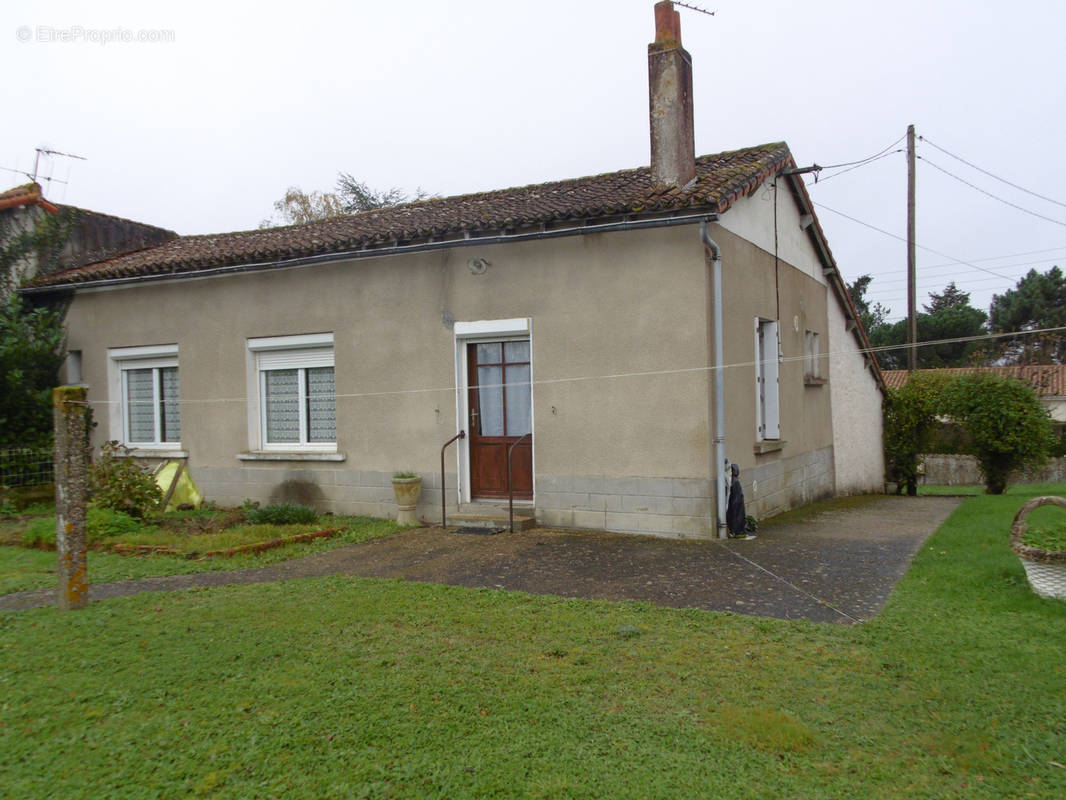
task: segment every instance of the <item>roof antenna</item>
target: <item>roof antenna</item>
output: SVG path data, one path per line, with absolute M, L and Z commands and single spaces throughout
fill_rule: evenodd
M 30 177 L 33 182 L 37 183 L 40 159 L 42 155 L 49 156 L 59 156 L 81 160 L 88 160 L 87 158 L 78 155 L 59 152 L 46 147 L 38 147 L 36 151 L 33 173 Z M 66 184 L 69 182 L 55 179 L 50 176 L 43 179 L 49 182 L 49 184 L 54 183 Z
M 714 11 L 708 11 L 702 8 L 683 2 L 679 2 L 678 0 L 674 0 L 674 5 L 698 12 L 710 16 L 715 16 L 716 12 Z

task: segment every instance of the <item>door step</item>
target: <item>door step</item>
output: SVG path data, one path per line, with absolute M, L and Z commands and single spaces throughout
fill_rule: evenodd
M 470 511 L 453 512 L 448 514 L 447 522 L 450 528 L 473 528 L 483 530 L 499 529 L 504 531 L 508 530 L 509 522 L 509 515 L 505 509 L 502 513 L 494 509 L 474 512 Z M 524 507 L 520 512 L 516 507 L 514 518 L 514 528 L 516 532 L 531 529 L 535 524 L 535 519 L 530 510 Z

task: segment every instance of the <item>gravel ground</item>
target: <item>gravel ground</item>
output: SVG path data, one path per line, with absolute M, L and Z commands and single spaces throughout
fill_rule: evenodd
M 959 498 L 875 496 L 842 500 L 820 510 L 796 512 L 767 524 L 753 540 L 681 540 L 594 531 L 532 530 L 516 534 L 472 535 L 425 527 L 263 568 L 143 579 L 92 585 L 90 602 L 133 594 L 342 574 L 516 590 L 533 593 L 612 600 L 643 600 L 674 607 L 729 611 L 751 615 L 849 624 L 872 618 L 879 611 L 920 545 L 961 502 Z M 0 609 L 24 609 L 54 603 L 53 589 L 0 596 Z

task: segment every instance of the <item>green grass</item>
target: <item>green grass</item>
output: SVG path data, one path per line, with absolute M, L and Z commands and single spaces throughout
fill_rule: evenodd
M 0 768 L 6 797 L 267 797 L 734 798 L 1060 798 L 1066 795 L 1066 603 L 1042 600 L 1030 593 L 1019 563 L 1006 547 L 1008 525 L 1023 499 L 1007 496 L 968 499 L 922 548 L 881 616 L 861 626 L 824 625 L 660 608 L 647 604 L 594 602 L 403 582 L 338 577 L 121 598 L 65 613 L 51 608 L 0 615 Z
M 127 556 L 92 550 L 87 555 L 89 580 L 93 583 L 166 575 L 189 574 L 199 572 L 243 569 L 268 565 L 387 535 L 399 529 L 394 522 L 378 519 L 336 516 L 322 518 L 318 525 L 284 526 L 241 526 L 254 531 L 240 530 L 194 537 L 197 541 L 190 546 L 190 537 L 178 533 L 162 532 L 122 538 L 126 542 L 135 544 L 184 543 L 200 552 L 234 546 L 231 542 L 259 541 L 287 536 L 297 532 L 343 527 L 345 531 L 334 537 L 293 544 L 255 554 L 251 553 L 200 560 L 165 555 Z M 56 585 L 57 554 L 53 551 L 35 550 L 12 546 L 0 546 L 0 595 L 31 589 L 50 588 Z M 200 546 L 210 543 L 211 547 Z
M 977 496 L 986 494 L 984 485 L 930 485 L 920 484 L 918 488 L 919 496 L 929 495 L 934 496 Z M 1008 486 L 1006 494 L 1010 496 L 1022 496 L 1029 497 L 1033 496 L 1062 494 L 1066 493 L 1066 483 L 1032 483 L 1030 484 L 1012 484 Z

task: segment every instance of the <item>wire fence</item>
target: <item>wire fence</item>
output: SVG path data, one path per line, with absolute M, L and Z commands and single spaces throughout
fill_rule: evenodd
M 0 487 L 23 487 L 45 485 L 53 482 L 54 458 L 54 451 L 49 448 L 40 449 L 34 448 L 17 448 L 13 449 L 0 449 Z

